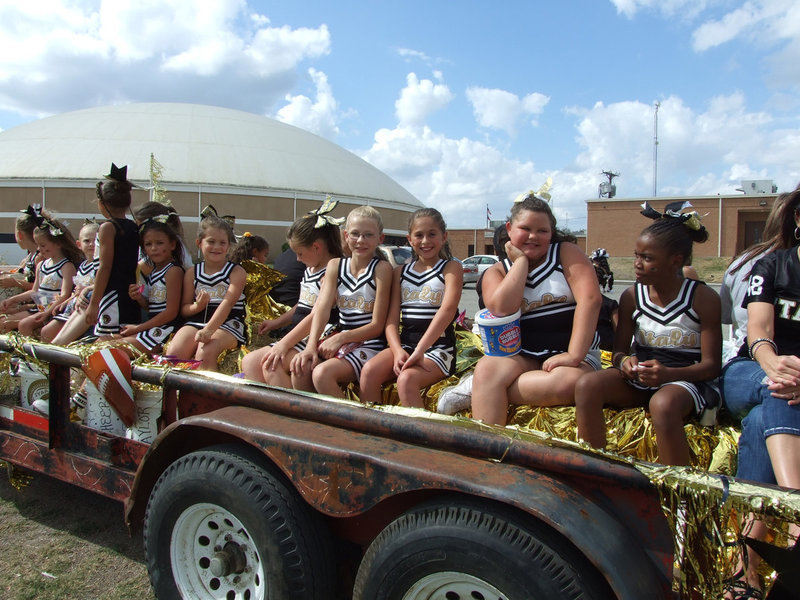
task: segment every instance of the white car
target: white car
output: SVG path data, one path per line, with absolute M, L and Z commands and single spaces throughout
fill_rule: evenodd
M 474 255 L 462 261 L 463 269 L 463 283 L 475 283 L 479 278 L 481 273 L 500 260 L 496 255 Z
M 393 268 L 399 265 L 409 262 L 412 256 L 412 249 L 408 246 L 390 246 L 380 245 L 377 250 L 383 257 L 386 260 L 391 264 Z

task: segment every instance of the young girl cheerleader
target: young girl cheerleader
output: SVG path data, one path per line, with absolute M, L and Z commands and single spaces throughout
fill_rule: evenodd
M 35 279 L 32 289 L 7 299 L 0 306 L 0 313 L 26 302 L 34 301 L 38 308 L 28 309 L 17 308 L 17 312 L 9 315 L 1 325 L 3 331 L 9 331 L 16 328 L 25 335 L 32 335 L 37 331 L 51 318 L 53 308 L 72 293 L 74 275 L 76 271 L 75 265 L 79 260 L 80 253 L 73 237 L 64 224 L 50 217 L 38 215 L 34 237 L 43 260 L 37 266 Z
M 435 208 L 425 208 L 415 211 L 410 218 L 408 239 L 414 254 L 412 262 L 394 269 L 392 292 L 386 329 L 386 335 L 389 347 L 367 362 L 362 371 L 360 381 L 361 401 L 376 403 L 381 402 L 381 385 L 396 378 L 399 399 L 402 406 L 425 408 L 420 390 L 455 372 L 455 336 L 453 322 L 457 314 L 463 283 L 463 267 L 450 256 L 446 245 L 447 233 L 443 217 Z
M 215 371 L 218 369 L 218 358 L 222 351 L 236 347 L 239 343 L 245 343 L 245 301 L 243 291 L 247 275 L 242 267 L 228 260 L 228 253 L 235 240 L 232 226 L 222 218 L 210 214 L 201 220 L 197 243 L 204 260 L 185 272 L 183 284 L 181 314 L 188 321 L 176 333 L 168 347 L 168 353 L 182 359 L 196 359 L 201 361 L 200 369 Z
M 25 211 L 16 219 L 15 228 L 15 238 L 18 244 L 27 254 L 18 267 L 2 272 L 6 273 L 14 273 L 18 275 L 3 275 L 0 279 L 0 288 L 12 288 L 17 287 L 26 292 L 32 288 L 35 277 L 35 267 L 41 259 L 38 254 L 38 248 L 33 236 L 36 223 L 35 219 L 36 209 L 29 205 Z
M 88 296 L 91 292 L 93 285 L 97 267 L 97 263 L 94 259 L 95 242 L 99 224 L 93 220 L 87 220 L 79 232 L 78 245 L 84 259 L 79 265 L 73 281 L 75 287 L 71 296 L 55 307 L 53 319 L 43 326 L 40 336 L 44 342 L 52 342 L 74 315 L 80 327 L 82 333 L 87 329 L 84 316 L 78 313 L 78 309 L 88 305 Z
M 344 387 L 359 379 L 363 365 L 385 347 L 384 328 L 390 297 L 392 270 L 389 264 L 376 258 L 375 253 L 384 236 L 381 217 L 377 210 L 369 206 L 361 206 L 351 211 L 347 218 L 344 237 L 350 252 L 350 257 L 331 260 L 327 267 L 321 290 L 313 311 L 311 327 L 306 348 L 293 357 L 290 368 L 293 374 L 300 374 L 310 367 L 314 386 L 317 392 L 337 397 L 344 397 Z M 339 331 L 319 341 L 334 306 L 339 310 Z
M 564 234 L 556 229 L 556 221 L 547 202 L 531 193 L 513 205 L 508 225 L 509 240 L 506 244 L 507 259 L 485 270 L 481 290 L 486 307 L 495 316 L 507 316 L 521 310 L 521 352 L 513 356 L 485 356 L 478 361 L 473 381 L 472 398 L 473 417 L 488 423 L 504 425 L 507 420 L 508 404 L 548 406 L 573 404 L 574 384 L 582 374 L 600 368 L 599 340 L 596 329 L 601 300 L 595 272 L 587 256 L 575 244 L 564 241 Z
M 181 255 L 181 261 L 178 265 L 183 267 L 184 271 L 193 267 L 194 263 L 192 256 L 186 245 L 183 227 L 179 216 L 176 210 L 171 206 L 155 201 L 149 201 L 134 210 L 134 219 L 139 226 L 149 219 L 156 218 L 166 217 L 166 224 L 170 226 L 177 234 L 180 241 Z M 145 254 L 139 257 L 145 262 L 143 266 L 140 260 L 140 266 L 146 274 L 152 267 Z
M 165 341 L 177 327 L 181 303 L 181 294 L 184 274 L 183 269 L 179 266 L 182 259 L 182 250 L 179 236 L 171 226 L 166 223 L 166 217 L 145 220 L 140 226 L 142 251 L 146 255 L 153 267 L 148 274 L 144 276 L 145 282 L 143 286 L 132 284 L 129 289 L 129 295 L 143 308 L 148 309 L 148 320 L 140 324 L 122 326 L 120 344 L 129 344 L 141 351 L 151 355 L 161 350 Z
M 277 319 L 263 321 L 258 330 L 259 334 L 289 326 L 289 332 L 276 343 L 259 349 L 244 357 L 242 364 L 246 378 L 285 388 L 292 388 L 307 391 L 314 391 L 310 369 L 295 373 L 290 370 L 291 359 L 306 347 L 305 337 L 309 334 L 311 323 L 310 313 L 319 296 L 328 263 L 342 254 L 339 226 L 343 220 L 328 216 L 338 202 L 326 202 L 322 207 L 295 221 L 286 234 L 291 248 L 306 267 L 300 285 L 300 296 L 297 304 Z
M 269 244 L 265 238 L 245 232 L 240 239 L 233 251 L 231 257 L 231 261 L 239 264 L 245 260 L 251 260 L 258 263 L 265 264 L 269 253 Z
M 108 220 L 99 225 L 95 253 L 98 263 L 93 292 L 84 316 L 88 326 L 94 325 L 94 334 L 98 336 L 118 334 L 123 324 L 139 323 L 141 316 L 140 306 L 128 295 L 129 286 L 135 283 L 139 248 L 138 226 L 125 216 L 130 207 L 132 183 L 127 180 L 127 166 L 120 168 L 112 163 L 110 172 L 105 181 L 98 182 L 96 188 L 99 210 Z
M 690 453 L 684 430 L 684 419 L 693 414 L 699 416 L 706 407 L 718 405 L 718 391 L 709 382 L 719 374 L 721 363 L 720 299 L 714 291 L 697 280 L 683 278 L 682 267 L 691 255 L 693 242 L 704 242 L 709 236 L 696 215 L 667 212 L 663 217 L 647 205 L 642 213 L 656 219 L 638 238 L 634 255 L 635 285 L 623 292 L 620 300 L 619 317 L 612 358 L 613 368 L 583 376 L 576 387 L 576 415 L 579 437 L 598 449 L 606 445 L 603 406 L 622 408 L 646 405 L 652 418 L 660 462 L 671 465 L 689 465 Z

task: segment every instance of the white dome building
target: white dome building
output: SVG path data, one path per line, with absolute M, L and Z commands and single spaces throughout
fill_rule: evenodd
M 267 237 L 273 258 L 278 255 L 287 228 L 295 218 L 319 206 L 327 194 L 341 202 L 334 215 L 343 217 L 356 205 L 371 204 L 381 212 L 387 235 L 405 236 L 408 215 L 423 204 L 383 172 L 338 145 L 296 127 L 250 113 L 211 106 L 173 103 L 142 103 L 102 107 L 71 112 L 31 122 L 0 132 L 0 218 L 3 222 L 2 232 L 14 232 L 13 221 L 28 204 L 39 203 L 68 221 L 75 233 L 84 217 L 98 214 L 94 185 L 108 173 L 111 162 L 128 166 L 128 178 L 145 188 L 150 187 L 151 154 L 163 167 L 160 184 L 166 189 L 169 200 L 181 216 L 188 238 L 192 238 L 200 210 L 210 204 L 220 213 L 236 215 L 236 233 L 247 231 Z M 134 190 L 133 207 L 149 201 L 150 191 Z M 0 242 L 14 243 L 13 234 L 4 233 Z

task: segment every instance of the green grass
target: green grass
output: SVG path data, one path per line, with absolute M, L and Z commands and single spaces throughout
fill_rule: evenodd
M 711 283 L 721 283 L 723 275 L 730 261 L 730 257 L 695 257 L 693 261 L 692 265 L 697 271 L 702 280 Z M 609 259 L 610 266 L 614 274 L 615 280 L 619 281 L 628 280 L 634 280 L 633 267 L 633 257 L 613 257 Z

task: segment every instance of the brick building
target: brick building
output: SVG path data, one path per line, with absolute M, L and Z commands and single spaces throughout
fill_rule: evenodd
M 701 217 L 703 224 L 709 232 L 709 239 L 706 243 L 694 245 L 693 256 L 731 257 L 751 245 L 760 241 L 767 216 L 777 195 L 774 191 L 764 193 L 689 197 L 634 198 L 630 199 L 608 198 L 587 200 L 587 248 L 605 247 L 611 256 L 632 256 L 636 240 L 640 232 L 652 222 L 639 214 L 642 202 L 647 201 L 657 211 L 662 212 L 669 202 L 689 200 Z

